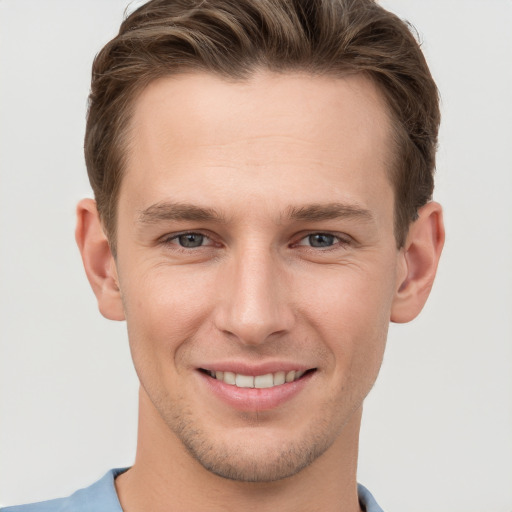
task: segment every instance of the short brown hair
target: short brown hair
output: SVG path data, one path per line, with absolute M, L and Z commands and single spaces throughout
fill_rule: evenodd
M 418 43 L 407 24 L 372 0 L 153 0 L 142 6 L 125 19 L 117 36 L 103 48 L 94 60 L 85 141 L 85 156 L 88 173 L 102 221 L 115 254 L 117 199 L 128 149 L 127 134 L 135 97 L 151 81 L 164 76 L 192 70 L 204 71 L 241 80 L 262 68 L 272 71 L 304 71 L 313 74 L 339 75 L 353 72 L 364 73 L 375 82 L 385 98 L 393 120 L 395 155 L 390 177 L 395 193 L 395 235 L 398 247 L 403 246 L 410 222 L 416 218 L 418 209 L 431 199 L 440 114 L 438 92 Z

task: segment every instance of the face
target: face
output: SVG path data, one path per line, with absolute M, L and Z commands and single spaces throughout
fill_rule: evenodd
M 228 478 L 247 481 L 271 481 L 293 475 L 329 451 L 342 439 L 350 423 L 357 422 L 362 402 L 372 386 L 381 363 L 392 305 L 402 274 L 401 252 L 397 250 L 393 230 L 393 191 L 388 180 L 390 127 L 383 102 L 372 84 L 361 76 L 334 78 L 260 72 L 247 81 L 229 82 L 207 74 L 183 75 L 154 81 L 138 98 L 132 123 L 128 164 L 119 197 L 116 269 L 134 362 L 148 406 L 164 424 L 167 438 L 184 447 L 207 470 Z

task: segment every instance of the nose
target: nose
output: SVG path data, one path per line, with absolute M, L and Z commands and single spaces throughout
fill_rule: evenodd
M 216 327 L 224 333 L 236 338 L 239 343 L 247 345 L 259 345 L 290 331 L 294 321 L 292 301 L 289 288 L 286 283 L 284 270 L 274 256 L 268 251 L 256 251 L 247 250 L 231 257 L 222 274 L 223 281 L 221 299 L 217 305 L 215 316 Z

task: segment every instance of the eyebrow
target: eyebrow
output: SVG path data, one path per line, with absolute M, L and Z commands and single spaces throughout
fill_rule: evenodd
M 166 201 L 154 204 L 141 211 L 138 216 L 138 222 L 142 224 L 153 224 L 168 221 L 191 221 L 227 223 L 225 216 L 216 209 L 202 207 L 187 203 L 178 203 Z M 288 207 L 281 219 L 306 222 L 315 222 L 340 219 L 354 219 L 369 222 L 375 219 L 370 211 L 355 205 L 340 203 L 314 203 L 305 205 Z
M 295 221 L 304 221 L 315 222 L 327 220 L 346 219 L 350 219 L 361 220 L 367 222 L 373 221 L 375 216 L 368 210 L 355 205 L 340 203 L 327 203 L 325 204 L 312 204 L 296 207 L 289 207 L 286 213 L 286 217 Z
M 164 221 L 214 221 L 224 223 L 227 221 L 222 214 L 213 208 L 206 208 L 197 206 L 192 204 L 169 202 L 161 202 L 150 206 L 139 213 L 138 222 L 142 224 L 152 224 Z

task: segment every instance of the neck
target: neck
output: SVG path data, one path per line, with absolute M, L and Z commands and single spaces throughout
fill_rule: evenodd
M 141 512 L 167 512 L 172 503 L 172 510 L 178 512 L 198 512 L 206 510 L 213 512 L 238 509 L 259 512 L 281 511 L 306 512 L 313 510 L 355 512 L 360 510 L 357 494 L 356 472 L 361 411 L 354 414 L 330 448 L 307 467 L 291 477 L 272 482 L 239 482 L 220 477 L 207 470 L 189 454 L 180 441 L 163 421 L 145 393 L 141 390 L 139 404 L 139 427 L 136 460 L 132 468 L 118 477 L 115 483 L 120 502 L 123 510 Z

